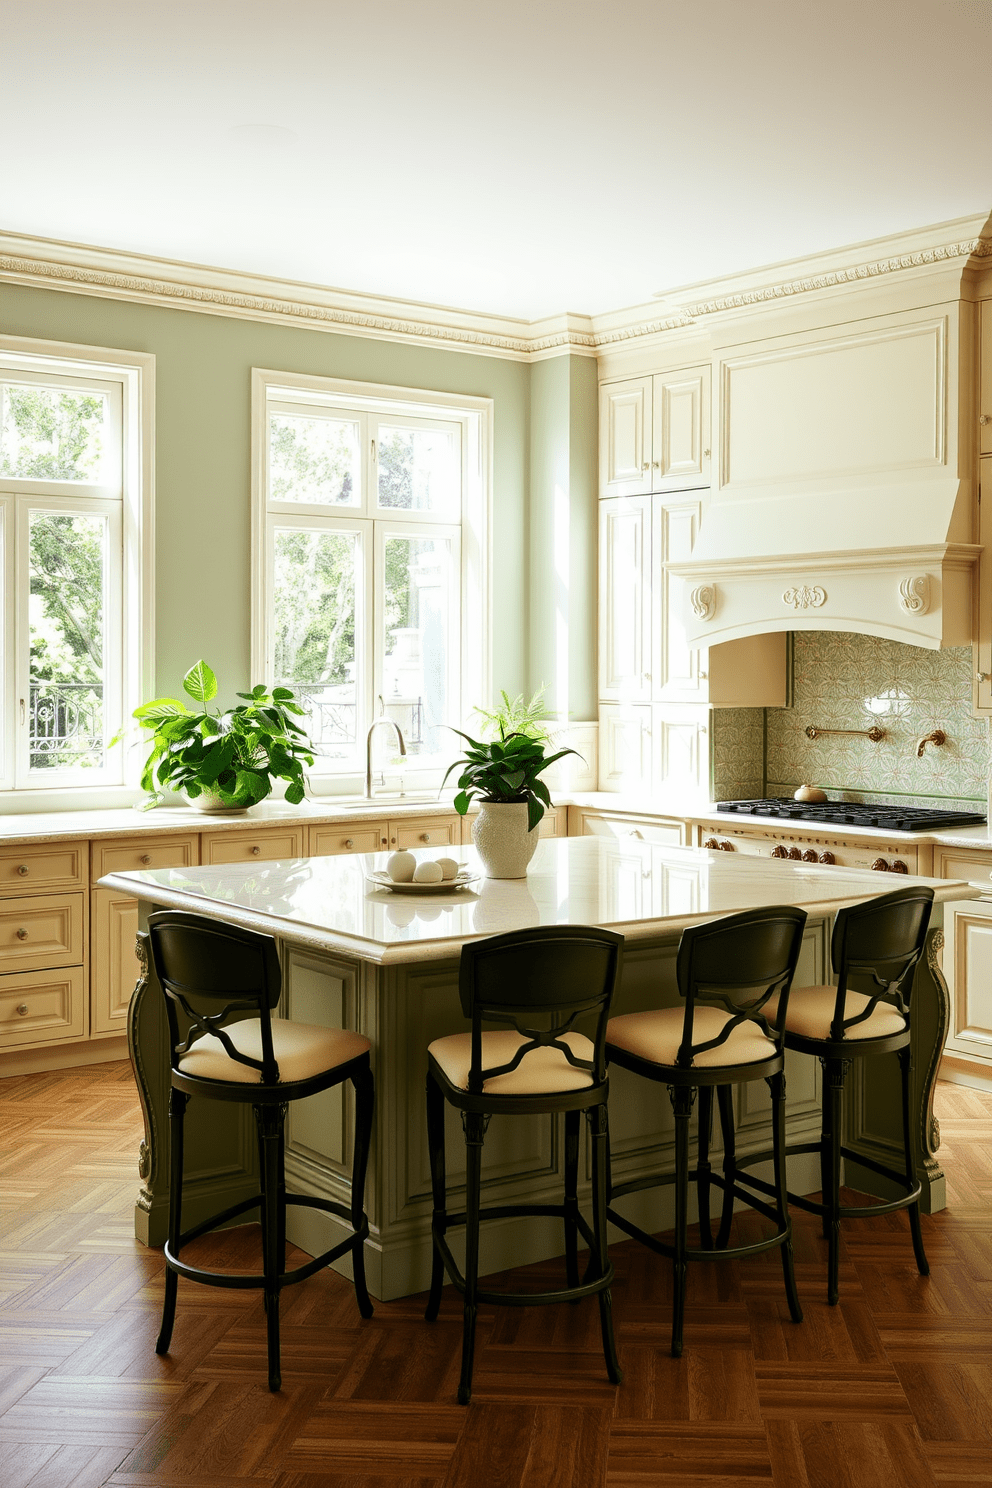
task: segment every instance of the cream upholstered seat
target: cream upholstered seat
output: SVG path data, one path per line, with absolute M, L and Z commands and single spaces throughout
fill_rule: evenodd
M 810 1039 L 829 1040 L 837 999 L 837 986 L 824 986 L 792 989 L 787 1007 L 786 1032 Z M 845 1040 L 856 1041 L 900 1034 L 907 1030 L 908 1022 L 892 1005 L 879 1002 L 867 1018 L 846 1028 Z M 845 994 L 844 1011 L 845 1020 L 860 1016 L 869 1005 L 869 996 L 849 990 Z M 775 996 L 767 1003 L 766 1014 L 770 1022 L 777 1020 L 778 1000 Z
M 273 1054 L 278 1065 L 280 1084 L 309 1080 L 356 1058 L 370 1049 L 369 1040 L 353 1031 L 304 1024 L 273 1018 L 271 1024 Z M 183 1074 L 199 1078 L 248 1083 L 261 1083 L 262 1070 L 243 1064 L 232 1058 L 219 1038 L 212 1033 L 198 1039 L 189 1051 L 178 1059 L 178 1068 Z M 225 1027 L 225 1033 L 239 1053 L 261 1062 L 263 1053 L 261 1024 L 259 1019 L 247 1019 Z
M 684 1032 L 684 1008 L 676 1007 L 620 1015 L 611 1019 L 607 1028 L 607 1041 L 611 1048 L 621 1050 L 659 1065 L 674 1065 Z M 772 1058 L 778 1053 L 776 1044 L 763 1034 L 758 1024 L 749 1020 L 734 1027 L 724 1042 L 714 1048 L 694 1052 L 693 1067 L 711 1067 L 748 1064 Z M 693 1043 L 704 1043 L 717 1038 L 732 1019 L 732 1015 L 717 1008 L 699 1004 L 694 1009 Z
M 593 1084 L 591 1069 L 585 1070 L 574 1067 L 560 1050 L 548 1047 L 530 1049 L 515 1071 L 485 1079 L 481 1091 L 487 1095 L 538 1095 L 585 1088 Z M 467 1032 L 436 1040 L 429 1047 L 429 1053 L 454 1087 L 467 1091 L 469 1086 L 472 1034 Z M 482 1064 L 484 1068 L 498 1068 L 510 1062 L 518 1050 L 530 1041 L 516 1032 L 489 1031 L 482 1034 Z M 586 1036 L 571 1032 L 561 1035 L 560 1042 L 567 1044 L 576 1057 L 592 1063 L 595 1046 Z

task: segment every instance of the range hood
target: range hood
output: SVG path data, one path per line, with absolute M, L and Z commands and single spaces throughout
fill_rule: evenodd
M 976 543 L 975 486 L 966 451 L 972 428 L 969 334 L 971 306 L 958 303 L 876 319 L 868 330 L 848 326 L 744 348 L 716 360 L 718 457 L 714 485 L 690 559 L 668 565 L 670 574 L 682 581 L 688 643 L 701 647 L 776 630 L 855 630 L 928 648 L 966 645 L 972 638 L 972 573 L 981 548 Z

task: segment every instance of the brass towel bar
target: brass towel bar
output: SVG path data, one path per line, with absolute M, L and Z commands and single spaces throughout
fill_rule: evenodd
M 822 735 L 856 735 L 866 737 L 873 742 L 880 742 L 886 735 L 886 731 L 877 725 L 873 725 L 869 730 L 835 729 L 821 728 L 810 724 L 805 731 L 806 735 L 811 739 L 815 739 Z

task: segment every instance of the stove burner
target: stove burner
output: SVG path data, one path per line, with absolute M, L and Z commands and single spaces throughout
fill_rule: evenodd
M 829 802 L 797 802 L 790 798 L 770 798 L 762 800 L 719 802 L 716 809 L 721 812 L 819 823 L 873 827 L 885 832 L 903 832 L 933 830 L 969 824 L 986 823 L 985 813 L 952 811 L 936 808 L 888 806 L 877 803 Z

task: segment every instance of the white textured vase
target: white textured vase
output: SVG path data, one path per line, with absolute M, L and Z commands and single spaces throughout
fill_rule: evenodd
M 249 807 L 228 806 L 217 793 L 204 789 L 196 798 L 187 798 L 189 805 L 200 812 L 219 814 L 247 814 Z
M 528 832 L 528 807 L 526 803 L 482 802 L 479 813 L 472 825 L 472 837 L 486 876 L 495 879 L 517 879 L 525 877 L 528 865 L 536 849 L 539 838 L 539 826 Z

